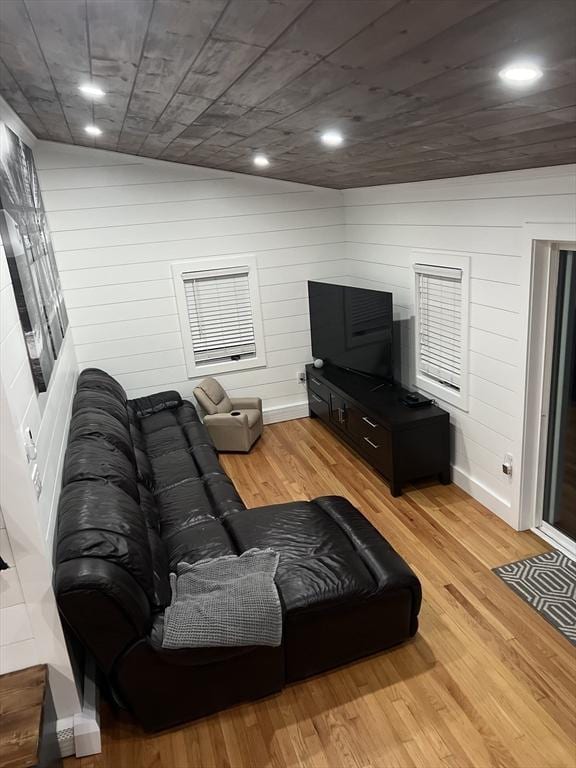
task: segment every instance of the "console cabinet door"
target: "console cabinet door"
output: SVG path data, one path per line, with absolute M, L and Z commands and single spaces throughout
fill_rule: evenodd
M 347 431 L 347 415 L 350 407 L 346 400 L 338 395 L 330 392 L 330 419 L 332 424 L 342 431 Z

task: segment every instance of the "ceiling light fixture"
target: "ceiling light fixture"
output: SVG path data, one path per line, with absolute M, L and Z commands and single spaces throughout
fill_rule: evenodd
M 270 162 L 266 156 L 262 154 L 258 154 L 253 157 L 253 161 L 254 165 L 260 168 L 265 168 L 269 166 Z
M 85 128 L 86 133 L 87 133 L 92 136 L 99 136 L 102 134 L 102 130 L 96 126 L 94 125 L 87 125 Z
M 96 99 L 105 96 L 105 92 L 99 87 L 95 85 L 91 84 L 84 84 L 79 87 L 80 92 L 87 97 Z
M 321 136 L 321 140 L 324 145 L 331 147 L 337 147 L 343 144 L 344 139 L 341 133 L 337 131 L 333 130 L 325 131 Z
M 542 70 L 536 65 L 525 63 L 518 63 L 507 66 L 499 72 L 500 78 L 509 83 L 517 85 L 523 85 L 532 83 L 539 79 L 543 74 Z

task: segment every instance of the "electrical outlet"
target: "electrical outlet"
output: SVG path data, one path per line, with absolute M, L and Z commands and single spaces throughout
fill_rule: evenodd
M 40 497 L 42 490 L 42 483 L 38 467 L 38 465 L 34 465 L 32 472 L 32 481 L 38 498 Z
M 306 375 L 305 371 L 299 371 L 297 374 L 297 379 L 298 383 L 304 384 L 306 381 Z
M 513 476 L 512 475 L 513 467 L 513 458 L 511 454 L 506 454 L 502 465 L 502 469 L 503 473 L 509 477 Z

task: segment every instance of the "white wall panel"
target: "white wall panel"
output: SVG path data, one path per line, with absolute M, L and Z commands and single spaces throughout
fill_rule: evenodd
M 52 538 L 60 486 L 63 453 L 67 437 L 69 413 L 78 369 L 70 331 L 66 335 L 46 393 L 39 397 L 34 386 L 19 318 L 15 306 L 14 294 L 8 271 L 1 267 L 2 283 L 0 298 L 2 313 L 0 336 L 0 379 L 2 443 L 0 453 L 0 497 L 3 508 L 0 548 L 8 563 L 13 566 L 0 580 L 0 674 L 42 662 L 49 663 L 51 686 L 58 717 L 68 717 L 79 711 L 79 703 L 72 671 L 51 585 L 52 569 Z M 38 498 L 33 488 L 31 478 L 32 465 L 24 457 L 23 434 L 29 427 L 37 447 L 36 463 L 42 482 L 42 490 Z M 6 263 L 4 252 L 0 247 L 0 263 Z
M 521 227 L 502 227 L 498 228 L 465 226 L 457 224 L 449 225 L 396 225 L 370 224 L 364 225 L 351 223 L 347 225 L 348 237 L 353 241 L 379 244 L 450 250 L 472 252 L 476 248 L 487 253 L 510 255 L 516 253 L 520 245 Z
M 73 308 L 69 310 L 70 321 L 75 326 L 93 325 L 99 323 L 108 323 L 145 318 L 152 318 L 176 314 L 176 302 L 174 298 L 156 298 L 145 301 L 139 300 L 112 303 L 107 306 L 104 318 L 101 305 L 86 306 L 81 308 Z
M 340 221 L 341 211 L 335 207 L 329 208 L 309 209 L 291 212 L 256 214 L 234 217 L 225 217 L 209 219 L 196 219 L 127 225 L 94 227 L 91 220 L 86 218 L 86 228 L 67 231 L 57 231 L 52 234 L 54 248 L 59 252 L 87 248 L 111 247 L 138 244 L 156 244 L 164 247 L 171 242 L 209 237 L 216 231 L 220 235 L 229 236 L 297 229 L 305 229 L 311 227 L 320 228 L 338 225 Z
M 339 206 L 340 202 L 332 192 L 328 190 L 324 192 L 316 191 L 269 195 L 264 194 L 242 197 L 229 197 L 196 201 L 155 201 L 150 204 L 109 206 L 91 209 L 91 228 L 105 228 L 156 223 L 197 221 L 254 216 L 282 212 L 299 212 L 312 209 L 321 210 Z M 83 230 L 82 218 L 78 209 L 52 212 L 48 215 L 51 232 Z
M 152 355 L 165 351 L 183 348 L 179 330 L 167 333 L 153 333 L 143 336 L 109 340 L 98 342 L 88 341 L 80 344 L 75 337 L 76 356 L 80 364 L 88 361 L 107 358 L 120 358 L 134 354 L 143 354 L 148 353 Z
M 522 434 L 522 407 L 528 286 L 523 232 L 528 221 L 561 221 L 573 215 L 576 184 L 573 166 L 337 192 L 259 178 L 39 142 L 37 158 L 80 364 L 101 366 L 119 377 L 133 397 L 160 388 L 176 388 L 189 397 L 196 382 L 186 378 L 170 268 L 172 262 L 247 253 L 257 257 L 268 368 L 221 377 L 232 393 L 262 393 L 268 409 L 302 403 L 306 395 L 295 374 L 311 359 L 306 280 L 352 279 L 356 285 L 393 291 L 396 318 L 405 320 L 402 371 L 411 375 L 409 321 L 413 314 L 411 257 L 413 249 L 467 253 L 470 258 L 470 403 L 468 413 L 452 408 L 456 474 L 470 489 L 481 488 L 483 500 L 495 496 L 494 509 L 514 523 L 518 480 L 503 477 L 500 467 L 504 452 L 515 452 Z
M 340 224 L 336 226 L 306 228 L 265 232 L 255 232 L 245 235 L 232 234 L 224 236 L 216 225 L 214 233 L 208 237 L 195 237 L 182 241 L 172 241 L 168 247 L 162 247 L 157 243 L 130 245 L 102 248 L 92 247 L 80 250 L 61 252 L 57 254 L 58 267 L 62 270 L 73 270 L 116 265 L 164 261 L 172 262 L 192 258 L 204 258 L 212 256 L 234 255 L 245 253 L 262 254 L 266 259 L 271 251 L 279 251 L 278 256 L 280 263 L 304 262 L 314 260 L 314 247 L 331 243 L 336 254 L 344 238 L 344 227 Z M 301 249 L 299 258 L 295 258 L 283 251 Z
M 573 166 L 344 191 L 346 230 L 346 256 L 352 262 L 351 273 L 365 285 L 394 292 L 395 318 L 408 321 L 414 315 L 411 262 L 413 249 L 464 253 L 470 255 L 469 409 L 466 413 L 443 403 L 452 415 L 455 477 L 480 499 L 494 499 L 493 509 L 514 525 L 518 524 L 520 446 L 523 432 L 523 405 L 528 307 L 530 250 L 524 230 L 530 222 L 560 222 L 574 220 L 576 209 L 576 174 Z M 512 480 L 502 474 L 501 466 L 505 453 L 513 453 L 515 465 Z M 413 342 L 410 332 L 403 332 L 403 355 L 413 359 Z M 412 385 L 413 365 L 403 365 L 401 370 L 406 373 L 406 383 Z
M 303 402 L 306 392 L 295 376 L 311 359 L 306 281 L 310 279 L 329 279 L 345 274 L 342 194 L 337 191 L 132 157 L 40 142 L 35 154 L 80 366 L 100 366 L 118 378 L 131 396 L 171 387 L 190 395 L 196 382 L 187 379 L 170 267 L 171 262 L 240 254 L 256 255 L 268 367 L 220 377 L 229 389 L 260 394 L 275 407 Z
M 151 299 L 160 299 L 174 296 L 173 283 L 171 279 L 163 280 L 129 283 L 124 283 L 67 290 L 66 305 L 70 313 L 74 308 L 97 307 L 118 303 Z

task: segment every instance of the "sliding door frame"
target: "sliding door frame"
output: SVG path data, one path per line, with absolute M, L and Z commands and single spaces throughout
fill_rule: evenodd
M 541 224 L 526 227 L 527 244 L 531 251 L 530 280 L 530 292 L 526 340 L 527 345 L 523 434 L 521 453 L 521 475 L 519 489 L 519 529 L 530 528 L 559 548 L 576 558 L 576 547 L 572 541 L 542 520 L 549 421 L 552 365 L 558 272 L 560 250 L 576 250 L 576 226 L 569 224 Z

